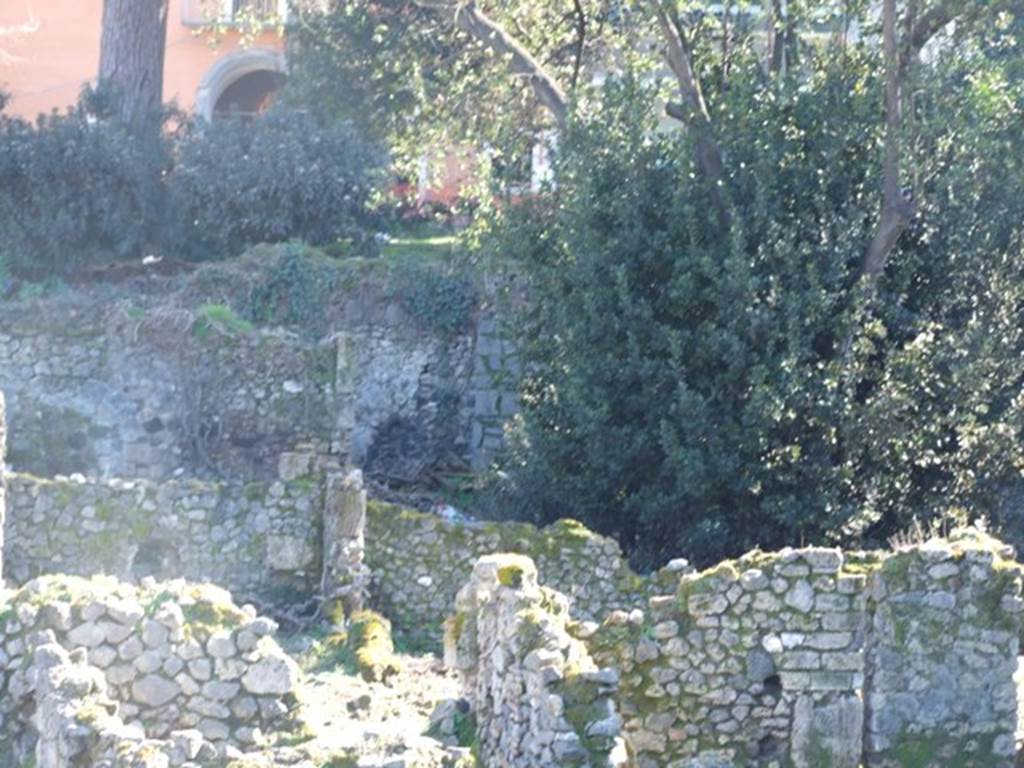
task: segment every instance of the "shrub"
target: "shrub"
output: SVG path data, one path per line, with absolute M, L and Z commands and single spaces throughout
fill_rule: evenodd
M 348 238 L 368 248 L 372 243 L 368 201 L 384 158 L 349 126 L 322 128 L 308 115 L 291 112 L 276 112 L 254 118 L 232 117 L 194 126 L 180 144 L 178 161 L 171 182 L 172 195 L 185 221 L 182 237 L 199 253 L 211 250 L 219 256 L 236 253 L 250 245 L 300 239 L 317 246 Z
M 161 177 L 167 167 L 168 153 L 164 140 L 135 137 L 114 121 L 99 118 L 80 105 L 64 114 L 43 115 L 34 123 L 0 114 L 0 261 L 19 276 L 37 279 L 68 273 L 99 262 L 141 256 L 161 239 L 166 207 Z
M 449 339 L 464 331 L 471 322 L 478 303 L 476 287 L 468 276 L 449 272 L 441 267 L 415 264 L 405 264 L 395 271 L 395 293 L 403 308 L 419 325 L 429 329 L 444 339 Z
M 1021 258 L 1024 180 L 1020 165 L 1022 115 L 1009 109 L 1000 123 L 978 127 L 969 85 L 935 95 L 935 124 L 921 130 L 929 209 L 893 256 L 884 281 L 867 300 L 859 285 L 860 264 L 877 215 L 875 83 L 863 81 L 865 69 L 852 65 L 841 71 L 827 69 L 768 100 L 736 87 L 728 94 L 719 136 L 733 169 L 734 225 L 726 238 L 717 233 L 687 136 L 654 133 L 646 100 L 629 88 L 611 87 L 603 107 L 572 130 L 564 143 L 553 194 L 508 215 L 495 248 L 522 259 L 531 278 L 529 312 L 515 324 L 525 367 L 524 410 L 506 463 L 505 506 L 541 524 L 569 515 L 621 540 L 641 566 L 682 554 L 704 564 L 751 549 L 820 542 L 880 543 L 914 519 L 988 515 L 1005 528 L 1021 516 L 1005 500 L 1019 486 L 1024 457 L 1024 327 L 1024 262 Z

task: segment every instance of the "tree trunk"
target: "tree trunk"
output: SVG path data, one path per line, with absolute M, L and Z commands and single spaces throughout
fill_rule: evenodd
M 456 26 L 506 60 L 513 75 L 525 78 L 530 84 L 538 101 L 546 108 L 555 120 L 561 133 L 566 129 L 568 117 L 568 102 L 564 91 L 555 79 L 533 56 L 523 45 L 498 23 L 479 9 L 474 0 L 414 0 L 421 7 L 452 15 Z
M 109 88 L 117 101 L 117 113 L 126 126 L 137 132 L 145 132 L 158 127 L 163 93 L 163 75 L 167 30 L 168 0 L 104 0 L 99 75 L 100 87 Z

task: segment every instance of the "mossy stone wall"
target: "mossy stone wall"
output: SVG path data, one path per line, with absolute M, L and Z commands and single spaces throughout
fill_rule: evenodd
M 19 584 L 40 574 L 57 572 L 85 576 L 102 573 L 130 579 L 149 575 L 159 578 L 181 577 L 220 584 L 241 599 L 270 603 L 296 603 L 311 597 L 318 589 L 321 572 L 322 478 L 302 476 L 289 481 L 256 482 L 245 485 L 181 480 L 156 483 L 145 481 L 99 481 L 76 478 L 43 479 L 15 473 L 7 476 L 11 498 L 4 545 L 5 578 Z
M 273 265 L 275 256 L 267 254 L 267 263 L 252 263 L 252 276 L 204 266 L 186 279 L 143 281 L 130 289 L 111 286 L 0 306 L 0 389 L 7 392 L 11 433 L 9 461 L 17 470 L 43 476 L 79 473 L 89 476 L 165 479 L 176 475 L 247 480 L 273 477 L 278 454 L 306 441 L 384 476 L 406 479 L 455 455 L 468 461 L 473 403 L 474 329 L 443 338 L 407 315 L 379 279 L 366 286 L 337 287 L 337 311 L 315 329 L 298 327 L 272 315 L 263 324 L 248 320 L 247 295 L 239 287 Z
M 503 552 L 527 555 L 536 563 L 543 583 L 568 596 L 575 617 L 598 619 L 613 610 L 637 603 L 649 589 L 648 581 L 633 574 L 616 541 L 595 534 L 576 521 L 564 520 L 542 529 L 528 524 L 499 522 L 457 522 L 400 507 L 372 501 L 368 504 L 365 560 L 372 573 L 371 599 L 375 606 L 390 618 L 401 632 L 421 635 L 425 640 L 437 642 L 441 620 L 447 615 L 459 589 L 470 577 L 475 563 L 480 556 Z
M 622 721 L 615 708 L 614 695 L 618 676 L 614 670 L 599 669 L 583 643 L 566 632 L 569 621 L 568 599 L 559 593 L 539 586 L 536 566 L 527 556 L 497 553 L 479 558 L 473 566 L 471 577 L 456 597 L 454 616 L 446 623 L 445 654 L 447 664 L 459 672 L 477 724 L 475 751 L 483 765 L 528 768 L 557 765 L 566 768 L 626 768 L 629 756 L 620 735 Z
M 979 768 L 1014 765 L 1019 691 L 1015 683 L 1022 626 L 1021 570 L 1009 549 L 979 533 L 960 534 L 952 543 L 937 543 L 898 552 L 871 573 L 868 592 L 869 608 L 866 765 L 883 767 L 972 766 Z
M 1022 625 L 1021 573 L 1009 548 L 973 529 L 954 537 L 888 553 L 847 553 L 820 549 L 790 550 L 768 555 L 756 552 L 698 574 L 683 574 L 674 593 L 655 595 L 631 610 L 612 613 L 599 625 L 582 623 L 576 630 L 599 664 L 621 671 L 617 703 L 638 768 L 731 766 L 738 768 L 789 766 L 796 768 L 922 768 L 1014 766 L 1019 693 L 1015 682 Z

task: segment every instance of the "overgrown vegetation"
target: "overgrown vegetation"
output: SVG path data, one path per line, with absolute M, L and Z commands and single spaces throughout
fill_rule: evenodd
M 256 117 L 218 119 L 214 124 L 190 123 L 178 114 L 180 129 L 156 137 L 129 131 L 114 118 L 111 106 L 96 92 L 86 90 L 79 105 L 65 112 L 42 116 L 34 123 L 0 114 L 0 293 L 7 294 L 6 282 L 12 277 L 41 284 L 115 261 L 156 256 L 205 260 L 235 255 L 251 244 L 298 239 L 316 245 L 344 246 L 352 253 L 370 255 L 376 252 L 371 196 L 381 180 L 384 155 L 347 124 L 319 125 L 303 113 L 275 112 Z
M 96 263 L 127 257 L 142 258 L 164 238 L 164 219 L 159 213 L 166 209 L 166 192 L 159 180 L 169 167 L 169 148 L 163 140 L 136 137 L 116 121 L 94 109 L 94 103 L 84 98 L 83 103 L 64 114 L 41 115 L 36 123 L 0 115 L 0 264 L 12 273 L 38 281 L 68 273 Z
M 718 79 L 720 60 L 704 51 L 711 72 L 707 97 L 718 115 L 716 138 L 729 162 L 730 223 L 724 235 L 698 161 L 694 135 L 657 133 L 650 92 L 628 79 L 608 85 L 597 108 L 576 118 L 564 141 L 554 190 L 505 217 L 492 248 L 517 255 L 531 279 L 531 310 L 514 325 L 529 374 L 514 451 L 504 467 L 501 505 L 541 524 L 570 513 L 603 533 L 615 534 L 645 567 L 682 553 L 704 564 L 753 548 L 817 542 L 880 543 L 913 521 L 987 515 L 1002 529 L 1021 529 L 1014 507 L 1024 466 L 1024 356 L 1022 244 L 1024 93 L 1015 72 L 1019 30 L 1011 24 L 987 37 L 957 39 L 920 75 L 912 165 L 920 212 L 876 280 L 862 275 L 880 204 L 879 53 L 868 45 L 822 48 L 789 77 L 766 83 L 756 49 L 733 51 L 727 88 Z
M 174 173 L 170 176 L 170 191 L 184 225 L 181 236 L 201 253 L 234 254 L 252 244 L 282 242 L 296 237 L 316 246 L 343 240 L 355 241 L 363 251 L 372 246 L 369 198 L 378 181 L 375 173 L 384 164 L 381 154 L 344 122 L 325 129 L 304 113 L 273 112 L 257 118 L 240 117 L 220 118 L 212 124 L 195 124 L 179 143 Z

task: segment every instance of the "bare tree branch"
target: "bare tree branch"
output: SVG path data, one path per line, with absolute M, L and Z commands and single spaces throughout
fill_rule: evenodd
M 960 19 L 977 18 L 983 11 L 1014 7 L 1015 0 L 986 4 L 961 0 L 940 0 L 918 17 L 916 13 L 916 0 L 911 0 L 906 19 L 906 32 L 902 40 L 898 39 L 897 27 L 898 17 L 896 0 L 883 0 L 883 42 L 886 73 L 886 123 L 883 204 L 878 228 L 864 260 L 863 272 L 872 283 L 883 273 L 893 248 L 916 214 L 918 205 L 911 192 L 904 192 L 900 186 L 902 156 L 901 137 L 903 126 L 903 83 L 911 67 L 927 44 L 949 24 Z
M 584 9 L 580 0 L 573 0 L 573 9 L 575 20 L 576 37 L 571 86 L 573 88 L 577 87 L 582 67 L 587 35 L 587 28 L 588 20 Z
M 906 194 L 900 189 L 902 113 L 902 89 L 904 69 L 901 65 L 897 35 L 897 17 L 896 0 L 883 0 L 883 41 L 886 76 L 886 120 L 883 200 L 879 226 L 863 262 L 863 272 L 872 283 L 883 273 L 891 251 L 916 214 L 916 205 L 911 194 Z
M 726 174 L 721 150 L 715 138 L 711 120 L 699 81 L 693 69 L 692 53 L 677 17 L 655 0 L 655 12 L 666 46 L 666 59 L 676 78 L 681 103 L 668 105 L 666 110 L 668 114 L 684 123 L 692 133 L 696 146 L 698 165 L 708 184 L 718 220 L 723 229 L 727 229 L 731 222 L 731 216 L 725 193 Z
M 771 11 L 769 24 L 768 67 L 769 74 L 776 75 L 782 72 L 785 55 L 785 31 L 784 16 L 782 8 L 782 0 L 771 0 Z
M 512 73 L 528 80 L 537 98 L 551 113 L 561 131 L 565 131 L 568 115 L 568 103 L 564 92 L 558 83 L 520 42 L 513 37 L 498 23 L 488 16 L 477 7 L 475 0 L 461 2 L 450 0 L 414 0 L 419 6 L 451 15 L 456 26 L 485 45 L 498 54 L 509 58 Z

